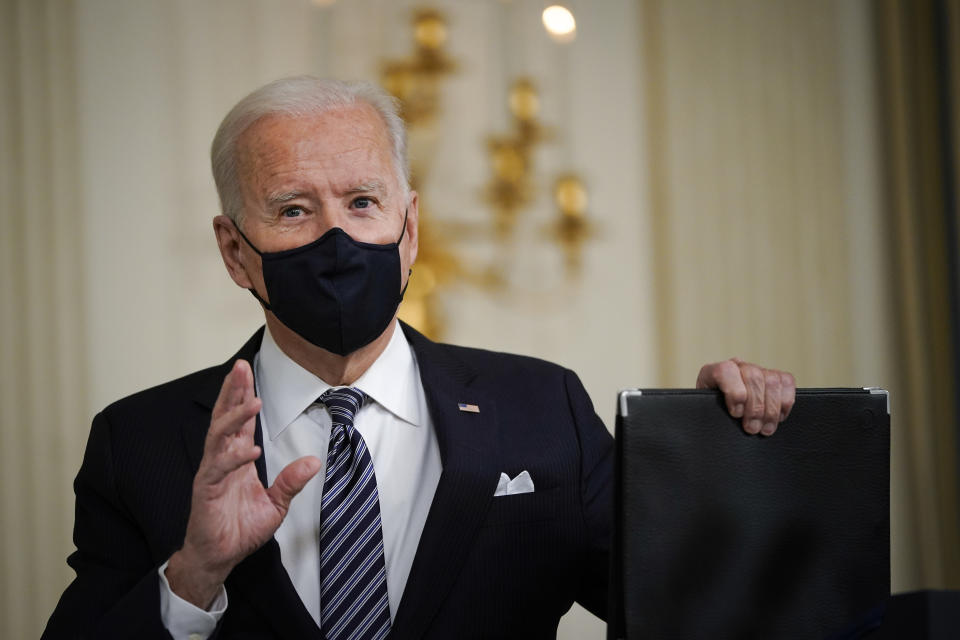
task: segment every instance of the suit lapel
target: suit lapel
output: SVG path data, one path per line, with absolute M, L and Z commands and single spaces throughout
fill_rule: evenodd
M 210 424 L 210 413 L 216 403 L 224 379 L 233 367 L 237 360 L 246 360 L 253 370 L 253 360 L 260 348 L 265 328 L 261 327 L 240 349 L 234 356 L 219 366 L 208 370 L 207 375 L 201 382 L 194 396 L 194 401 L 206 410 L 203 423 L 184 425 L 183 436 L 192 469 L 196 473 L 203 455 L 203 447 Z M 263 486 L 267 486 L 267 468 L 262 455 L 256 460 L 257 476 Z M 255 443 L 263 449 L 263 430 L 260 426 L 260 416 L 257 414 L 257 427 L 253 437 Z M 256 388 L 256 379 L 254 379 L 254 388 Z
M 496 404 L 493 398 L 481 394 L 469 384 L 476 375 L 469 367 L 445 350 L 404 325 L 404 330 L 416 354 L 429 410 L 438 438 L 443 470 L 427 518 L 399 608 L 393 623 L 391 638 L 421 638 L 457 579 L 493 497 L 499 476 L 494 456 L 497 440 Z M 461 411 L 458 406 L 460 402 L 479 406 L 479 413 Z
M 282 564 L 279 546 L 275 539 L 271 538 L 268 542 L 236 566 L 226 581 L 228 591 L 241 592 L 250 605 L 257 609 L 264 620 L 268 621 L 280 637 L 296 640 L 321 637 L 321 631 L 303 604 Z
M 243 346 L 234 356 L 221 365 L 207 370 L 207 375 L 201 381 L 194 395 L 194 401 L 205 410 L 201 421 L 184 425 L 182 432 L 193 472 L 196 473 L 202 458 L 207 430 L 209 426 L 210 414 L 214 406 L 224 379 L 231 370 L 237 360 L 246 360 L 253 367 L 254 358 L 259 350 L 265 329 L 261 327 Z M 266 486 L 265 468 L 262 455 L 256 464 L 261 482 Z M 262 447 L 262 433 L 258 415 L 255 436 L 255 443 Z
M 320 637 L 320 630 L 300 599 L 281 561 L 279 544 L 272 538 L 259 549 L 246 558 L 234 568 L 227 580 L 227 593 L 242 593 L 246 599 L 274 628 L 281 637 L 293 639 Z M 212 369 L 195 397 L 196 402 L 207 410 L 203 423 L 186 425 L 183 432 L 194 474 L 201 460 L 211 411 L 214 405 L 224 378 L 238 359 L 247 360 L 252 366 L 254 357 L 259 350 L 264 331 L 262 327 L 231 359 L 219 367 Z M 259 479 L 263 485 L 268 486 L 264 458 L 262 454 L 255 463 Z M 255 443 L 262 447 L 263 437 L 259 414 L 256 421 Z

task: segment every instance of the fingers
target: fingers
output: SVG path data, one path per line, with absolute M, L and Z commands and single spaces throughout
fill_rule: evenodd
M 235 407 L 219 418 L 211 421 L 204 447 L 204 454 L 201 468 L 211 468 L 216 470 L 215 476 L 217 480 L 240 466 L 258 457 L 260 450 L 254 443 L 255 420 L 261 405 L 259 398 L 251 398 L 245 403 Z
M 779 419 L 782 422 L 788 417 L 795 403 L 796 395 L 796 382 L 794 376 L 788 372 L 779 372 L 781 380 L 781 409 Z
M 254 395 L 252 371 L 246 361 L 238 360 L 225 378 L 214 408 L 204 448 L 204 456 L 197 479 L 208 484 L 218 483 L 235 470 L 257 459 L 262 451 L 254 443 L 256 416 L 261 407 L 261 401 Z
M 745 432 L 752 435 L 761 434 L 768 436 L 775 432 L 779 423 L 786 419 L 794 405 L 796 397 L 796 381 L 791 373 L 768 369 L 734 358 L 722 362 L 705 365 L 700 371 L 696 384 L 697 388 L 715 388 L 723 392 L 727 409 L 733 417 L 742 419 L 742 426 Z
M 255 418 L 259 411 L 262 404 L 259 398 L 250 397 L 241 404 L 235 406 L 218 418 L 213 418 L 207 438 L 208 442 L 232 436 L 245 437 L 252 440 L 256 422 Z
M 765 402 L 765 376 L 763 370 L 758 366 L 748 363 L 741 363 L 739 366 L 740 372 L 747 390 L 747 397 L 742 422 L 743 428 L 746 433 L 753 435 L 760 433 L 763 426 L 763 421 Z
M 775 431 L 779 422 L 781 410 L 781 380 L 779 371 L 768 370 L 764 370 L 764 396 L 762 426 L 760 431 L 763 435 L 768 436 L 772 435 Z
M 224 380 L 214 407 L 212 417 L 215 419 L 227 412 L 231 408 L 242 403 L 254 394 L 253 389 L 253 376 L 248 362 L 238 359 Z
M 696 384 L 696 388 L 711 388 L 718 389 L 723 392 L 727 408 L 730 414 L 736 418 L 743 416 L 748 394 L 738 363 L 734 360 L 727 360 L 722 362 L 706 365 L 700 370 Z
M 223 437 L 239 433 L 252 439 L 255 427 L 255 416 L 259 412 L 261 403 L 254 393 L 252 372 L 248 363 L 239 359 L 225 378 L 212 413 L 211 425 L 207 435 L 207 443 Z
M 212 420 L 204 447 L 203 457 L 197 476 L 202 482 L 211 484 L 218 483 L 235 470 L 255 460 L 260 456 L 261 448 L 254 443 L 253 432 L 260 405 L 259 399 L 255 399 L 232 409 L 218 419 Z
M 291 500 L 301 491 L 308 481 L 316 475 L 323 465 L 320 459 L 314 456 L 305 456 L 290 463 L 277 476 L 273 484 L 267 491 L 268 495 L 273 503 L 282 514 L 286 514 Z

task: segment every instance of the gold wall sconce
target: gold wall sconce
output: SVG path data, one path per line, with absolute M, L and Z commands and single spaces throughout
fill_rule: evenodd
M 514 82 L 508 94 L 508 106 L 511 116 L 511 132 L 505 135 L 490 136 L 487 144 L 492 174 L 484 192 L 486 201 L 493 207 L 495 228 L 498 239 L 507 239 L 513 232 L 520 214 L 536 200 L 536 188 L 533 180 L 534 168 L 533 158 L 536 145 L 554 139 L 556 133 L 539 121 L 540 99 L 534 83 L 530 78 L 522 77 Z M 552 197 L 558 211 L 557 220 L 545 227 L 546 237 L 558 243 L 564 253 L 567 277 L 577 277 L 582 266 L 582 249 L 585 242 L 595 235 L 595 226 L 587 217 L 588 196 L 586 187 L 582 179 L 574 173 L 563 173 L 554 180 Z
M 511 117 L 508 133 L 488 136 L 486 143 L 491 175 L 482 192 L 482 198 L 492 209 L 492 220 L 486 225 L 457 223 L 434 218 L 420 187 L 426 181 L 438 136 L 436 120 L 441 106 L 442 81 L 457 70 L 457 63 L 443 50 L 449 36 L 444 14 L 434 9 L 417 9 L 412 18 L 414 53 L 409 57 L 385 61 L 381 66 L 381 84 L 398 99 L 407 125 L 413 171 L 412 186 L 420 192 L 419 251 L 416 266 L 400 310 L 400 317 L 435 340 L 443 335 L 446 323 L 438 297 L 442 290 L 458 281 L 493 292 L 507 292 L 512 286 L 498 264 L 468 264 L 457 249 L 457 243 L 493 240 L 501 250 L 508 247 L 523 213 L 536 203 L 538 190 L 534 176 L 534 157 L 537 146 L 555 138 L 553 130 L 540 122 L 540 96 L 532 79 L 523 77 L 512 82 L 506 101 Z M 582 249 L 595 230 L 587 214 L 587 190 L 582 180 L 572 172 L 557 177 L 553 185 L 553 198 L 558 214 L 554 221 L 540 228 L 541 237 L 559 246 L 564 256 L 565 273 L 569 277 L 577 277 L 582 265 Z
M 436 115 L 440 102 L 440 85 L 443 77 L 457 70 L 456 64 L 443 49 L 448 37 L 446 19 L 438 10 L 426 8 L 414 11 L 412 22 L 415 49 L 412 56 L 405 59 L 386 61 L 381 67 L 381 81 L 385 89 L 401 101 L 403 118 L 411 128 L 430 123 Z
M 548 226 L 548 232 L 560 245 L 564 252 L 566 270 L 568 276 L 576 276 L 582 267 L 582 248 L 586 241 L 596 235 L 596 225 L 587 218 L 588 194 L 583 182 L 575 173 L 559 175 L 553 184 L 553 198 L 559 212 L 559 217 L 552 225 Z
M 508 94 L 508 105 L 511 116 L 511 131 L 503 135 L 488 136 L 487 145 L 492 176 L 484 191 L 485 199 L 493 207 L 495 228 L 498 238 L 505 239 L 513 232 L 518 213 L 534 202 L 535 188 L 532 181 L 533 169 L 533 154 L 537 144 L 550 138 L 552 134 L 539 123 L 540 99 L 532 80 L 522 77 L 514 82 Z

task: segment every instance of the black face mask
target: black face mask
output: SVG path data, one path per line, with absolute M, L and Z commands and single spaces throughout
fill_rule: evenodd
M 392 320 L 406 289 L 401 290 L 401 265 L 399 246 L 405 232 L 407 217 L 407 211 L 398 242 L 381 245 L 356 241 L 340 228 L 333 228 L 311 243 L 284 251 L 264 253 L 257 249 L 237 227 L 241 236 L 261 258 L 268 303 L 251 288 L 251 293 L 286 326 L 311 343 L 333 353 L 344 356 L 370 343 L 382 334 Z

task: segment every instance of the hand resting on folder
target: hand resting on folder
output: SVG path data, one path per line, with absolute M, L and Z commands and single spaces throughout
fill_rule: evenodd
M 733 358 L 722 362 L 704 365 L 701 369 L 696 382 L 696 389 L 718 389 L 723 392 L 728 411 L 734 418 L 742 418 L 743 431 L 752 435 L 760 433 L 768 437 L 776 431 L 778 424 L 786 419 L 795 402 L 796 381 L 791 373 L 765 368 Z

